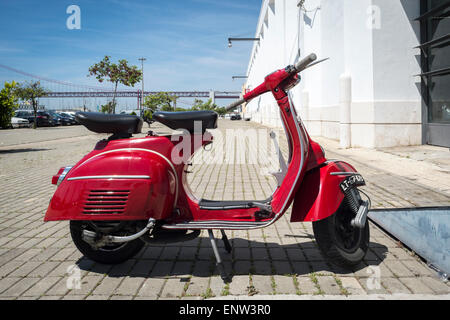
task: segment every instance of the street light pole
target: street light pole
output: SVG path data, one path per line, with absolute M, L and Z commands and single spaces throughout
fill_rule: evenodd
M 142 114 L 144 99 L 144 60 L 145 62 L 146 58 L 142 57 L 137 60 L 141 61 L 142 80 L 142 88 L 141 97 L 140 110 L 139 110 L 141 114 Z

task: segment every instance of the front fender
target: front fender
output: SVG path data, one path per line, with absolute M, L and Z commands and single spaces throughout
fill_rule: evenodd
M 339 184 L 344 180 L 344 176 L 331 175 L 332 172 L 356 172 L 356 169 L 348 163 L 340 161 L 329 161 L 324 165 L 313 169 L 307 172 L 295 196 L 291 216 L 291 222 L 316 221 L 324 219 L 330 216 L 336 212 L 344 198 L 344 194 L 340 188 Z

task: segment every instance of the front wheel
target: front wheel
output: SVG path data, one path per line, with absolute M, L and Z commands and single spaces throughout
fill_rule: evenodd
M 145 244 L 142 240 L 138 239 L 124 243 L 104 246 L 96 249 L 82 239 L 82 232 L 86 229 L 92 231 L 96 231 L 100 230 L 108 234 L 123 235 L 130 234 L 130 226 L 119 223 L 110 222 L 108 224 L 100 222 L 74 221 L 70 221 L 70 230 L 73 241 L 77 248 L 83 255 L 96 262 L 104 264 L 116 264 L 121 263 L 135 256 L 142 248 Z
M 351 210 L 345 199 L 336 213 L 329 217 L 319 221 L 313 222 L 313 229 L 316 241 L 323 256 L 329 261 L 340 267 L 349 268 L 354 266 L 360 263 L 366 254 L 369 246 L 369 237 L 370 239 L 368 220 L 362 229 L 351 225 L 351 220 L 355 217 L 355 213 Z

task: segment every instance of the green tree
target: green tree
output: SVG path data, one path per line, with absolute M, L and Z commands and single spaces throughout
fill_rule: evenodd
M 213 111 L 215 111 L 221 116 L 225 115 L 228 112 L 225 107 L 218 107 Z
M 32 105 L 34 113 L 34 119 L 33 128 L 36 129 L 37 122 L 36 120 L 37 116 L 38 102 L 38 98 L 46 96 L 50 92 L 42 87 L 39 81 L 30 81 L 32 82 L 27 82 L 18 85 L 14 91 L 17 96 L 24 101 L 29 101 Z
M 104 113 L 113 113 L 113 109 L 114 111 L 115 109 L 116 104 L 111 101 L 109 103 L 108 101 L 105 105 L 101 105 L 101 112 Z
M 212 99 L 208 99 L 206 102 L 202 102 L 204 101 L 200 99 L 195 99 L 194 101 L 194 105 L 192 106 L 192 110 L 211 110 L 216 111 L 217 107 L 217 105 L 212 103 Z
M 9 127 L 11 119 L 14 113 L 14 111 L 18 106 L 17 100 L 18 100 L 16 96 L 15 91 L 17 83 L 13 81 L 11 83 L 5 82 L 4 87 L 0 92 L 0 127 L 5 128 Z
M 174 111 L 174 107 L 173 106 L 176 102 L 176 97 L 170 95 L 166 92 L 159 92 L 159 93 L 145 97 L 144 101 L 143 106 L 146 112 L 148 109 L 147 115 L 151 115 L 158 110 L 165 111 Z
M 114 92 L 112 102 L 109 106 L 111 107 L 109 113 L 115 113 L 116 103 L 117 86 L 120 83 L 126 86 L 134 87 L 134 85 L 142 80 L 142 72 L 136 66 L 132 66 L 128 65 L 128 61 L 124 59 L 118 61 L 118 63 L 112 63 L 109 56 L 105 56 L 103 60 L 93 65 L 89 69 L 89 76 L 95 76 L 97 80 L 101 83 L 106 80 L 114 84 Z

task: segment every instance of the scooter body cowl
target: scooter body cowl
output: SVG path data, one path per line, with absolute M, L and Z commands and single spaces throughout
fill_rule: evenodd
M 173 164 L 168 160 L 173 147 L 169 137 L 161 136 L 132 139 L 104 140 L 97 143 L 96 147 L 73 167 L 64 178 L 52 198 L 45 216 L 45 221 L 66 220 L 145 220 L 151 218 L 159 220 L 167 218 L 172 212 L 176 201 L 178 191 L 177 174 Z

